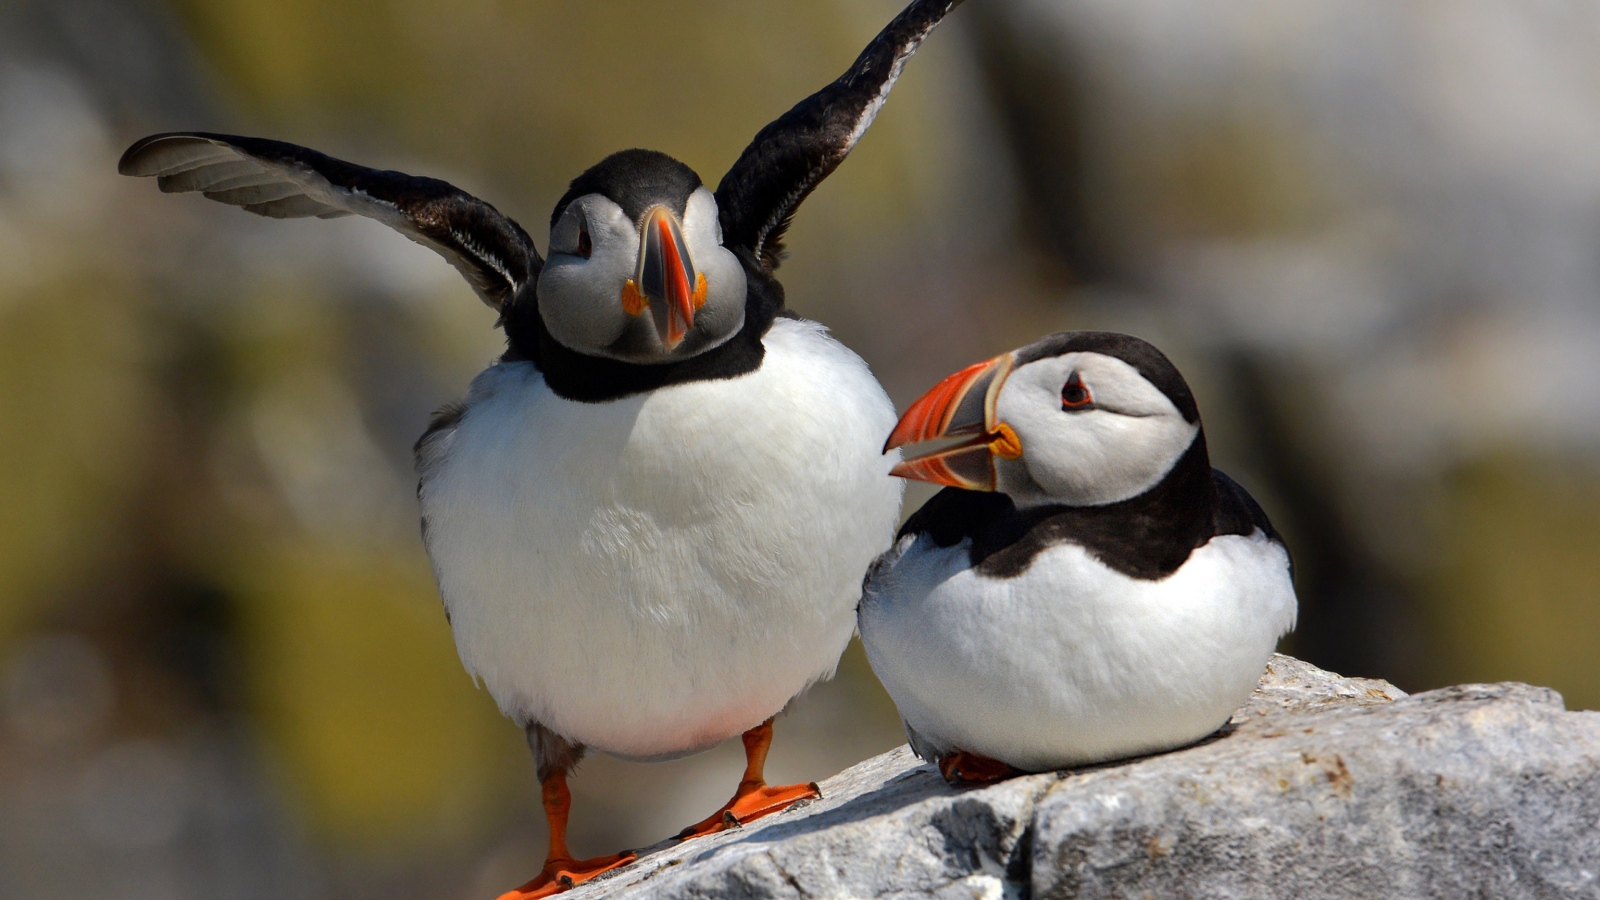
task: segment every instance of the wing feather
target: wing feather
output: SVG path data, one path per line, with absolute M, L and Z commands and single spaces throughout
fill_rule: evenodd
M 801 102 L 760 131 L 719 184 L 716 193 L 726 245 L 747 247 L 770 273 L 781 261 L 783 236 L 800 204 L 846 157 L 872 123 L 904 67 L 926 37 L 961 0 L 915 0 L 882 30 L 841 77 Z
M 354 214 L 376 219 L 441 254 L 464 275 L 485 303 L 500 311 L 535 280 L 543 263 L 530 237 L 517 223 L 487 203 L 440 180 L 362 167 L 297 145 L 264 139 L 197 132 L 152 135 L 133 144 L 118 163 L 120 174 L 155 178 L 163 192 L 200 192 L 208 198 L 272 218 L 335 218 Z

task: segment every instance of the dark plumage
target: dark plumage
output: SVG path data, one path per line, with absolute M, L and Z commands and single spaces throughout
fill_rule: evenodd
M 719 346 L 683 360 L 654 364 L 641 364 L 587 355 L 562 345 L 549 334 L 535 302 L 515 304 L 504 313 L 502 324 L 507 336 L 506 361 L 530 361 L 540 368 L 553 391 L 567 399 L 588 402 L 602 402 L 685 382 L 717 378 L 732 378 L 756 370 L 763 360 L 762 338 L 785 305 L 783 285 L 760 269 L 747 249 L 733 248 L 745 272 L 747 284 L 745 323 L 738 333 Z
M 775 270 L 782 259 L 782 239 L 797 208 L 813 189 L 843 161 L 872 120 L 905 63 L 931 31 L 961 0 L 917 0 L 900 13 L 862 52 L 841 78 L 804 100 L 760 131 L 715 190 L 727 244 L 752 249 L 767 273 Z
M 1198 422 L 1199 416 L 1198 407 L 1186 382 L 1168 358 L 1148 342 L 1125 333 L 1092 331 L 1072 331 L 1052 334 L 1015 351 L 1015 366 L 1021 366 L 1038 360 L 1076 352 L 1093 352 L 1120 359 L 1130 365 L 1169 398 L 1188 422 Z
M 1023 574 L 1040 552 L 1065 541 L 1085 547 L 1099 562 L 1128 577 L 1150 580 L 1166 577 L 1187 561 L 1193 550 L 1219 535 L 1248 535 L 1258 528 L 1276 542 L 1282 541 L 1257 503 L 1226 474 L 1209 466 L 1202 436 L 1160 485 L 1131 500 L 1099 507 L 1043 506 L 1020 511 L 1006 494 L 945 488 L 908 519 L 897 536 L 925 535 L 939 547 L 950 547 L 971 539 L 970 558 L 974 571 L 992 578 L 1013 578 Z
M 703 184 L 700 177 L 688 166 L 664 153 L 642 149 L 631 149 L 613 153 L 574 179 L 566 192 L 556 203 L 550 219 L 552 229 L 572 201 L 587 194 L 598 193 L 616 202 L 633 221 L 640 221 L 650 207 L 657 204 L 665 205 L 682 219 L 688 196 Z
M 988 577 L 1009 578 L 1021 575 L 1040 552 L 1063 541 L 1081 545 L 1108 567 L 1135 579 L 1163 579 L 1187 560 L 1193 550 L 1218 535 L 1248 535 L 1258 528 L 1274 540 L 1282 542 L 1258 504 L 1226 474 L 1210 467 L 1203 427 L 1187 450 L 1160 482 L 1138 496 L 1102 506 L 1042 505 L 1019 512 L 1007 494 L 946 488 L 909 518 L 898 536 L 925 534 L 940 547 L 950 547 L 970 538 L 972 568 Z M 1199 424 L 1199 409 L 1188 385 L 1172 362 L 1149 342 L 1123 333 L 1083 331 L 1054 333 L 1014 352 L 1015 367 L 1071 353 L 1092 352 L 1122 360 L 1161 391 L 1187 422 Z
M 121 175 L 155 176 L 162 192 L 198 191 L 210 199 L 241 207 L 256 214 L 277 218 L 335 218 L 356 214 L 376 218 L 443 255 L 463 274 L 487 305 L 501 310 L 536 279 L 543 262 L 528 234 L 514 221 L 498 212 L 493 206 L 441 180 L 357 165 L 293 144 L 268 139 L 201 132 L 151 134 L 130 146 L 117 165 Z

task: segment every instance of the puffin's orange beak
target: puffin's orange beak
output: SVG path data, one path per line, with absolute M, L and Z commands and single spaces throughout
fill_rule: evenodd
M 707 289 L 704 274 L 695 272 L 677 217 L 665 207 L 657 205 L 648 211 L 641 227 L 640 254 L 635 278 L 627 281 L 622 289 L 622 304 L 629 314 L 640 315 L 647 309 L 652 310 L 658 334 L 668 350 L 676 349 L 692 327 L 694 315 L 705 302 Z
M 905 460 L 891 470 L 891 474 L 970 490 L 995 491 L 994 456 L 1015 460 L 1023 453 L 1019 440 L 1010 426 L 996 421 L 995 400 L 1014 363 L 1013 355 L 1008 353 L 950 375 L 911 405 L 888 438 L 884 452 L 907 444 L 950 437 L 974 435 L 967 441 Z

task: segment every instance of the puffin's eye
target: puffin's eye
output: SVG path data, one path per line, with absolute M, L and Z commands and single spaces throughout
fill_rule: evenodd
M 1089 390 L 1083 385 L 1079 373 L 1074 370 L 1062 390 L 1062 406 L 1064 411 L 1082 411 L 1093 408 L 1093 401 Z
M 579 232 L 577 254 L 586 259 L 590 257 L 592 253 L 592 240 L 588 231 L 586 228 L 581 228 Z

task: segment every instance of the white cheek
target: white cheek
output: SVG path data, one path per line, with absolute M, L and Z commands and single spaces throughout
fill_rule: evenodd
M 692 194 L 686 206 L 683 230 L 695 268 L 706 277 L 708 289 L 707 303 L 696 316 L 696 330 L 714 338 L 727 338 L 743 326 L 747 286 L 744 270 L 734 254 L 721 245 L 721 233 L 714 197 L 708 189 L 702 187 Z
M 691 246 L 693 252 L 721 245 L 721 234 L 717 208 L 713 194 L 706 187 L 701 187 L 691 194 L 685 206 L 685 211 L 682 224 L 684 236 Z
M 696 315 L 695 328 L 709 339 L 708 346 L 713 346 L 730 337 L 743 327 L 745 317 L 747 286 L 744 270 L 732 253 L 718 247 L 702 270 L 707 280 L 708 290 L 707 302 Z
M 596 350 L 609 346 L 619 339 L 628 325 L 628 316 L 621 306 L 621 290 L 626 280 L 633 277 L 637 256 L 638 237 L 614 224 L 593 227 L 594 250 L 588 259 L 571 256 L 552 256 L 541 273 L 538 284 L 538 299 L 541 315 L 554 338 L 563 345 L 579 350 Z
M 1199 427 L 1172 417 L 1127 417 L 1101 410 L 1071 415 L 1079 419 L 1070 430 L 1062 430 L 1063 440 L 1045 443 L 1031 450 L 1024 444 L 1024 460 L 1033 479 L 1053 497 L 1078 505 L 1103 505 L 1129 499 L 1154 488 L 1191 446 Z

